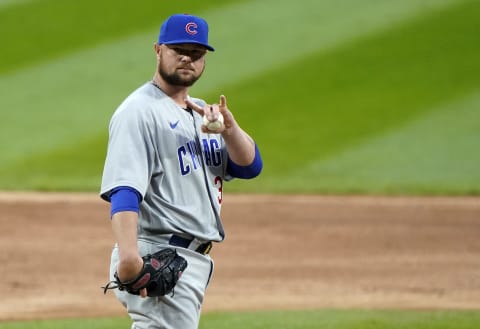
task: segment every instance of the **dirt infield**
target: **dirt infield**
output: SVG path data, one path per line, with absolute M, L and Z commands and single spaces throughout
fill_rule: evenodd
M 215 246 L 212 252 L 217 267 L 204 304 L 204 311 L 225 310 L 332 308 L 480 309 L 480 198 L 434 198 L 310 196 L 226 195 L 222 212 L 228 240 Z M 111 293 L 104 296 L 100 287 L 108 279 L 108 264 L 113 239 L 108 218 L 108 205 L 92 194 L 65 194 L 0 193 L 0 262 L 0 292 L 0 320 L 125 315 L 124 310 Z

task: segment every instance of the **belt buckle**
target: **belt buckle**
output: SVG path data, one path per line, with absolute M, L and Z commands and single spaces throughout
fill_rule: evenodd
M 173 234 L 170 238 L 169 240 L 169 244 L 175 246 L 177 246 L 192 250 L 198 253 L 205 255 L 207 254 L 211 251 L 213 244 L 211 241 L 200 244 L 198 240 L 192 239 L 183 238 L 183 237 Z

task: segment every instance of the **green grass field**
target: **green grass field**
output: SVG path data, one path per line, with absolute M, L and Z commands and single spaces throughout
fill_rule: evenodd
M 213 1 L 206 3 L 185 0 L 179 4 L 142 1 L 134 5 L 89 1 L 71 2 L 39 1 L 7 1 L 0 5 L 0 24 L 2 47 L 0 66 L 1 110 L 0 137 L 3 142 L 0 157 L 0 189 L 77 190 L 98 191 L 105 152 L 108 122 L 115 108 L 129 92 L 152 77 L 154 69 L 153 45 L 162 19 L 172 12 L 191 12 L 205 16 L 211 24 L 211 41 L 219 51 L 208 54 L 206 74 L 191 93 L 214 103 L 220 93 L 225 93 L 238 120 L 260 145 L 265 165 L 263 173 L 254 184 L 237 181 L 227 185 L 227 191 L 331 193 L 422 194 L 478 194 L 480 190 L 480 154 L 475 152 L 480 130 L 480 41 L 480 2 L 467 0 L 327 1 L 305 0 L 297 7 L 286 1 Z
M 264 171 L 255 182 L 234 181 L 226 187 L 226 192 L 476 195 L 480 194 L 480 66 L 480 1 L 474 0 L 302 0 L 298 2 L 269 0 L 153 1 L 120 2 L 116 1 L 0 0 L 0 118 L 0 190 L 98 191 L 106 148 L 108 122 L 117 105 L 134 89 L 152 77 L 155 63 L 153 48 L 161 21 L 171 13 L 188 12 L 204 16 L 210 22 L 211 40 L 217 51 L 208 55 L 206 72 L 191 94 L 215 103 L 221 93 L 226 93 L 230 107 L 243 127 L 254 136 L 262 151 Z M 478 328 L 480 312 L 337 311 L 319 310 L 296 312 L 221 313 L 204 314 L 200 328 L 294 328 L 376 329 L 397 328 L 435 329 L 440 328 Z M 0 323 L 0 328 L 128 328 L 129 319 L 91 319 Z
M 469 311 L 414 311 L 416 312 L 386 310 L 382 311 L 358 310 L 313 310 L 309 311 L 274 311 L 231 313 L 208 313 L 202 316 L 199 329 L 303 329 L 438 329 L 476 329 L 480 320 L 480 313 Z M 74 319 L 62 320 L 0 323 L 0 329 L 107 329 L 130 328 L 130 320 L 126 318 L 102 318 L 100 319 Z

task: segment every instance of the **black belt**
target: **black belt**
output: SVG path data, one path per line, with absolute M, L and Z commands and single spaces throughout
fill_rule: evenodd
M 192 249 L 190 245 L 193 241 L 193 239 L 189 239 L 176 235 L 172 235 L 170 239 L 169 240 L 169 244 L 173 246 L 176 246 L 193 250 L 201 254 L 205 255 L 209 253 L 212 248 L 212 242 L 210 241 L 199 245 L 196 249 Z

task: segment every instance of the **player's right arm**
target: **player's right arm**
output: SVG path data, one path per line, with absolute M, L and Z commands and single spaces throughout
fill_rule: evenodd
M 137 231 L 138 215 L 136 212 L 128 211 L 122 211 L 114 214 L 111 221 L 114 237 L 118 245 L 119 257 L 119 261 L 117 271 L 121 281 L 127 281 L 134 278 L 140 271 L 143 265 L 143 261 L 138 252 L 137 239 Z
M 143 267 L 143 260 L 139 254 L 137 243 L 137 231 L 138 215 L 136 212 L 128 211 L 122 211 L 114 214 L 111 220 L 114 237 L 117 242 L 119 255 L 119 261 L 117 267 L 118 278 L 123 282 L 131 280 L 137 277 Z M 146 297 L 147 293 L 146 289 L 142 289 L 139 296 Z
M 111 194 L 110 198 L 112 210 L 111 213 L 111 223 L 114 236 L 117 243 L 119 257 L 119 261 L 117 265 L 117 272 L 119 280 L 123 282 L 135 279 L 141 271 L 143 267 L 143 260 L 139 254 L 137 240 L 137 227 L 139 218 L 138 213 L 139 209 L 140 195 L 136 190 L 128 187 L 119 187 Z M 140 291 L 141 297 L 146 297 L 147 293 L 145 288 Z

